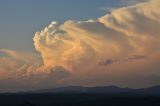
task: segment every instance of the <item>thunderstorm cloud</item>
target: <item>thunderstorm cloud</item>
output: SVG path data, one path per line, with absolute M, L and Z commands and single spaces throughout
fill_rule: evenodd
M 86 86 L 101 85 L 114 85 L 132 87 L 141 87 L 148 86 L 160 83 L 157 79 L 160 75 L 160 65 L 159 67 L 160 59 L 160 0 L 147 0 L 144 2 L 136 3 L 136 4 L 112 10 L 110 13 L 100 17 L 95 20 L 91 19 L 86 21 L 80 21 L 68 20 L 62 24 L 58 24 L 58 22 L 54 21 L 49 25 L 40 31 L 36 32 L 33 39 L 35 48 L 39 52 L 40 57 L 33 56 L 36 54 L 28 53 L 23 53 L 14 51 L 6 50 L 0 50 L 1 54 L 6 56 L 0 56 L 0 64 L 1 68 L 0 73 L 7 76 L 5 78 L 0 80 L 0 85 L 1 83 L 3 89 L 7 88 L 7 84 L 16 82 L 18 80 L 19 85 L 14 85 L 13 87 L 21 89 L 21 88 L 26 87 L 23 83 L 24 81 L 31 85 L 30 88 L 42 87 L 50 87 L 70 85 L 82 85 Z M 6 71 L 11 69 L 13 71 Z M 23 79 L 20 82 L 19 79 Z

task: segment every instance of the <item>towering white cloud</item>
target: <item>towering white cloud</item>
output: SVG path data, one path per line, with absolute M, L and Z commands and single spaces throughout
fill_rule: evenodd
M 159 37 L 160 29 L 160 23 L 159 19 L 160 15 L 160 1 L 156 0 L 150 0 L 150 1 L 143 3 L 138 4 L 133 6 L 125 7 L 113 10 L 111 13 L 101 17 L 96 20 L 81 21 L 75 22 L 77 21 L 70 20 L 63 23 L 65 24 L 60 25 L 56 22 L 52 22 L 48 27 L 41 31 L 36 33 L 34 39 L 36 49 L 40 52 L 44 62 L 44 65 L 48 66 L 53 65 L 53 66 L 60 65 L 73 71 L 83 70 L 87 67 L 91 67 L 95 64 L 98 59 L 109 58 L 123 58 L 132 55 L 136 54 L 141 55 L 148 55 L 151 53 L 155 52 L 160 49 L 159 44 L 160 46 L 160 35 Z
M 7 84 L 17 82 L 18 84 L 13 86 L 20 89 L 40 88 L 56 86 L 75 85 L 85 85 L 89 86 L 98 85 L 114 85 L 134 87 L 142 87 L 156 84 L 160 84 L 159 76 L 160 76 L 159 68 L 160 58 L 160 0 L 145 0 L 146 2 L 130 6 L 112 10 L 111 13 L 101 17 L 95 20 L 80 21 L 68 20 L 62 24 L 58 24 L 58 22 L 54 21 L 48 26 L 42 30 L 35 33 L 34 40 L 35 49 L 38 51 L 41 57 L 37 59 L 35 54 L 28 55 L 28 53 L 18 52 L 7 50 L 0 50 L 0 53 L 6 54 L 9 56 L 0 56 L 0 65 L 1 69 L 0 72 L 0 76 L 9 76 L 0 79 L 0 84 L 3 89 L 9 88 Z M 16 70 L 11 72 L 7 70 Z M 27 87 L 28 84 L 31 87 Z

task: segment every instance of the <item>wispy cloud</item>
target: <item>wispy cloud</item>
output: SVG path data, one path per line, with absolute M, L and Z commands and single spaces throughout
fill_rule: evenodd
M 148 0 L 117 0 L 119 1 L 116 0 L 116 2 L 118 2 L 116 6 L 102 6 L 98 9 L 104 11 L 105 11 L 109 13 L 113 10 L 121 7 L 125 7 L 128 6 L 138 4 L 140 3 L 150 1 Z M 114 1 L 115 0 L 113 0 L 113 1 Z
M 131 56 L 119 59 L 101 59 L 98 63 L 98 65 L 106 66 L 110 65 L 115 64 L 126 62 L 130 62 L 134 61 L 143 60 L 147 58 L 147 56 L 141 55 L 131 55 Z

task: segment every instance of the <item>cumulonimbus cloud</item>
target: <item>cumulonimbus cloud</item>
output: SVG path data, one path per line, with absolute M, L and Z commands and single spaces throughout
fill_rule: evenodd
M 91 79 L 95 77 L 98 84 L 98 74 L 102 77 L 104 83 L 114 82 L 114 81 L 108 81 L 115 78 L 119 79 L 121 75 L 122 70 L 125 70 L 125 75 L 122 76 L 134 76 L 143 77 L 149 75 L 144 75 L 146 71 L 146 73 L 150 73 L 155 74 L 160 67 L 157 67 L 153 70 L 155 71 L 146 69 L 144 65 L 149 64 L 148 66 L 153 67 L 153 64 L 157 64 L 155 58 L 154 54 L 158 53 L 160 49 L 160 20 L 159 22 L 160 14 L 160 0 L 151 0 L 141 3 L 131 6 L 112 10 L 111 13 L 101 17 L 96 20 L 91 19 L 87 21 L 75 21 L 71 20 L 67 21 L 60 25 L 56 22 L 52 22 L 49 26 L 42 30 L 36 33 L 34 37 L 34 42 L 36 50 L 41 54 L 44 64 L 44 66 L 62 66 L 67 69 L 71 71 L 71 73 L 84 78 L 86 74 L 91 73 L 96 73 Z M 102 65 L 96 65 L 102 59 L 108 59 L 98 64 Z M 110 66 L 108 67 L 100 66 L 106 64 Z M 136 64 L 140 64 L 141 66 L 135 68 Z M 107 70 L 112 70 L 112 72 L 108 72 Z M 141 68 L 142 72 L 138 72 Z M 108 80 L 104 78 L 108 76 Z M 131 83 L 125 82 L 129 85 Z M 111 79 L 108 75 L 112 76 Z M 118 83 L 120 84 L 120 82 L 115 82 L 117 84 Z M 105 70 L 102 72 L 99 70 Z M 102 74 L 105 75 L 103 78 Z M 144 80 L 144 85 L 146 85 Z M 126 79 L 129 81 L 129 78 Z M 92 82 L 91 80 L 89 84 Z M 119 67 L 121 68 L 114 68 Z
M 135 4 L 135 5 L 112 10 L 111 13 L 105 15 L 94 20 L 80 21 L 68 20 L 62 24 L 58 24 L 58 22 L 54 21 L 48 26 L 40 31 L 36 32 L 34 38 L 33 37 L 35 48 L 39 53 L 42 59 L 36 60 L 35 62 L 40 60 L 40 65 L 28 64 L 33 62 L 29 62 L 28 58 L 25 53 L 21 53 L 21 55 L 17 55 L 14 51 L 1 50 L 0 52 L 6 52 L 9 56 L 15 58 L 8 58 L 4 59 L 0 58 L 0 63 L 2 64 L 4 60 L 9 59 L 10 62 L 15 60 L 22 61 L 27 64 L 20 65 L 10 66 L 11 67 L 18 67 L 18 71 L 16 71 L 16 76 L 21 76 L 17 79 L 23 79 L 28 82 L 34 87 L 46 86 L 47 87 L 52 86 L 77 85 L 85 85 L 89 86 L 98 85 L 114 85 L 136 87 L 152 85 L 160 83 L 157 79 L 160 74 L 159 72 L 160 68 L 159 66 L 160 60 L 160 1 L 159 0 L 146 0 L 146 2 Z M 45 81 L 47 81 L 48 85 L 45 85 Z M 35 86 L 33 85 L 40 84 L 40 86 Z M 59 72 L 55 71 L 57 70 L 62 70 Z M 35 80 L 31 82 L 29 79 Z M 10 79 L 12 78 L 8 78 L 7 81 Z M 4 69 L 6 69 L 7 65 Z M 134 81 L 138 81 L 138 83 Z
M 160 49 L 159 47 L 160 43 L 160 35 L 159 37 L 160 29 L 160 23 L 159 19 L 160 15 L 159 9 L 160 11 L 159 0 L 152 0 L 147 2 L 138 4 L 136 5 L 122 8 L 113 10 L 111 13 L 101 17 L 96 20 L 81 21 L 75 22 L 77 21 L 70 20 L 63 23 L 65 24 L 60 25 L 56 22 L 52 22 L 49 26 L 42 30 L 36 33 L 34 37 L 34 42 L 36 50 L 40 52 L 44 62 L 44 65 L 48 66 L 53 65 L 60 65 L 75 71 L 79 69 L 83 70 L 82 66 L 85 67 L 89 67 L 94 64 L 95 64 L 98 59 L 103 58 L 115 58 L 127 57 L 131 55 L 136 54 L 148 55 Z

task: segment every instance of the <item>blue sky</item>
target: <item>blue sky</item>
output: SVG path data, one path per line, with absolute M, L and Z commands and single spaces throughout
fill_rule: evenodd
M 77 0 L 13 0 L 15 1 L 9 0 L 1 0 L 0 3 L 0 49 L 8 49 L 19 50 L 30 51 L 34 51 L 34 48 L 32 40 L 33 37 L 35 32 L 39 30 L 48 25 L 51 21 L 55 20 L 60 22 L 60 23 L 66 20 L 72 19 L 73 20 L 86 20 L 91 18 L 94 19 L 105 14 L 107 12 L 101 9 L 109 8 L 113 8 L 121 6 L 128 2 L 130 0 Z

